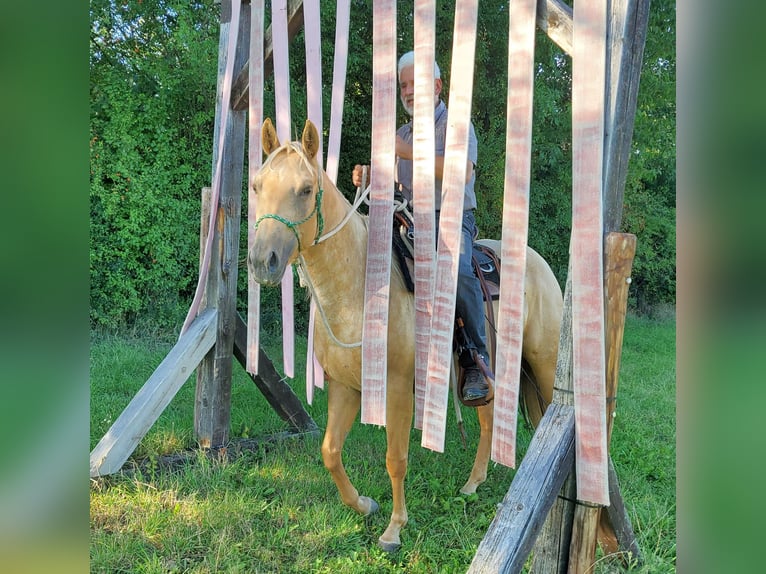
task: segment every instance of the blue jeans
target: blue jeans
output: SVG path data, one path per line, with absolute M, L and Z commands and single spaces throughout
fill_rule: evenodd
M 484 302 L 479 279 L 474 273 L 472 262 L 473 239 L 476 228 L 475 218 L 473 210 L 465 210 L 463 214 L 461 234 L 461 242 L 456 294 L 456 315 L 463 319 L 466 340 L 465 348 L 470 351 L 475 349 L 483 358 L 489 368 L 489 355 L 487 351 Z M 440 212 L 436 210 L 435 217 L 436 230 L 438 235 L 438 228 Z

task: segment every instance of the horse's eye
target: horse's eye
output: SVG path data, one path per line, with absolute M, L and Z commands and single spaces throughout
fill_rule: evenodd
M 300 194 L 304 196 L 306 196 L 310 195 L 313 191 L 313 187 L 311 186 L 307 186 L 302 189 L 301 188 Z

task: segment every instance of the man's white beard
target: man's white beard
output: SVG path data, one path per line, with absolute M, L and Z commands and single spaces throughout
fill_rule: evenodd
M 400 100 L 402 104 L 404 109 L 408 115 L 412 117 L 414 113 L 413 107 L 407 105 L 406 101 L 404 99 L 400 98 Z

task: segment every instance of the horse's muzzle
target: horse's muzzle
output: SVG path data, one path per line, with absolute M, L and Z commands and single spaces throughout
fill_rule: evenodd
M 268 286 L 274 286 L 280 284 L 282 278 L 289 263 L 289 257 L 295 246 L 289 247 L 283 245 L 281 249 L 266 245 L 256 243 L 250 251 L 248 258 L 248 263 L 255 279 L 258 283 Z

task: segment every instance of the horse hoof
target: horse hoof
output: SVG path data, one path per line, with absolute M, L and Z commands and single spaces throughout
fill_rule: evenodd
M 360 497 L 360 499 L 366 500 L 369 504 L 369 508 L 366 513 L 364 513 L 365 516 L 369 516 L 376 513 L 379 509 L 379 505 L 375 500 L 368 497 Z
M 386 542 L 379 538 L 378 542 L 378 546 L 386 553 L 391 554 L 399 550 L 401 544 L 393 542 Z

